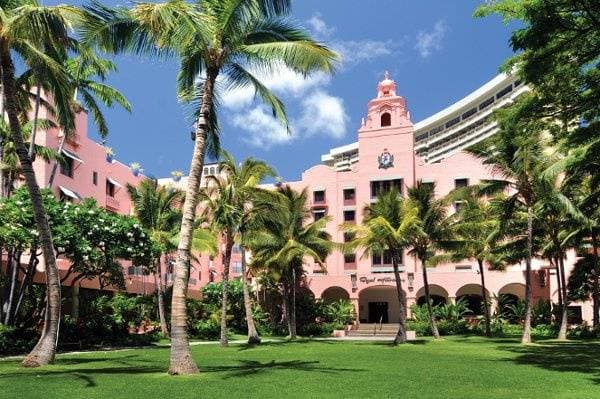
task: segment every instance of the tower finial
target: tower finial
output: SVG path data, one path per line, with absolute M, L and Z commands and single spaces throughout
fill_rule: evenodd
M 385 80 L 389 80 L 389 72 L 386 70 L 384 73 L 384 78 Z

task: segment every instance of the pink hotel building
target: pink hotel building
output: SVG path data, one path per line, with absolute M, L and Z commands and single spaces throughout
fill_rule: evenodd
M 332 149 L 322 156 L 322 163 L 304 171 L 301 180 L 286 183 L 297 189 L 307 188 L 311 199 L 310 206 L 314 218 L 331 215 L 327 230 L 338 243 L 345 239 L 337 227 L 344 222 L 361 223 L 363 206 L 375 200 L 378 193 L 396 187 L 404 193 L 415 181 L 436 182 L 436 196 L 443 196 L 458 186 L 473 184 L 491 176 L 490 171 L 463 149 L 495 133 L 498 127 L 489 119 L 492 111 L 509 103 L 528 89 L 513 77 L 503 74 L 496 77 L 459 101 L 420 122 L 413 124 L 405 99 L 396 93 L 396 83 L 386 75 L 377 87 L 377 96 L 368 103 L 367 115 L 362 121 L 356 142 Z M 306 285 L 317 298 L 346 298 L 352 301 L 361 322 L 385 321 L 396 322 L 399 310 L 394 292 L 395 282 L 388 256 L 363 257 L 361 252 L 349 256 L 335 251 L 327 259 L 327 272 L 323 274 L 317 266 L 306 264 Z M 103 147 L 87 137 L 87 115 L 81 112 L 77 118 L 77 134 L 67 141 L 64 154 L 68 164 L 58 172 L 53 186 L 56 195 L 68 200 L 77 201 L 84 197 L 94 197 L 101 206 L 118 213 L 130 214 L 132 208 L 124 185 L 138 183 L 143 177 L 133 175 L 129 167 L 117 161 L 107 161 Z M 431 292 L 436 301 L 452 301 L 465 296 L 476 309 L 481 296 L 480 278 L 474 261 L 465 260 L 459 263 L 442 265 L 428 270 Z M 486 271 L 486 284 L 490 295 L 507 294 L 524 299 L 524 264 L 515 264 L 502 271 Z M 219 281 L 222 268 L 219 256 L 211 258 L 205 255 L 193 263 L 190 278 L 190 294 L 197 296 L 201 287 L 212 281 Z M 424 293 L 420 267 L 411 256 L 404 255 L 401 274 L 409 305 L 423 301 Z M 533 292 L 536 299 L 556 299 L 556 277 L 548 262 L 535 260 L 533 266 Z M 140 269 L 124 265 L 128 292 L 150 293 L 155 291 L 153 276 L 143 276 Z M 52 129 L 37 136 L 38 143 L 57 149 L 61 131 Z M 41 185 L 46 186 L 52 166 L 42 161 L 36 161 L 36 171 Z M 589 303 L 572 303 L 573 309 L 584 320 L 592 321 L 592 311 Z M 240 253 L 234 248 L 231 271 L 234 277 L 240 275 Z M 162 283 L 170 284 L 172 259 L 166 259 Z M 159 179 L 160 184 L 185 187 L 186 177 L 177 182 L 169 178 Z M 204 175 L 218 173 L 217 164 L 204 166 Z M 80 283 L 82 288 L 97 288 L 97 282 L 85 280 Z M 63 259 L 58 262 L 63 275 L 68 268 L 68 261 Z M 569 271 L 575 259 L 575 254 L 570 254 L 567 263 Z M 35 280 L 43 282 L 43 269 L 39 269 Z

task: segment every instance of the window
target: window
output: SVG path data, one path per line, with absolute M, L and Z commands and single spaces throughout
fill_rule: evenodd
M 446 128 L 450 128 L 450 127 L 455 125 L 460 122 L 460 116 L 457 117 L 447 122 L 445 125 Z
M 232 272 L 234 273 L 238 273 L 238 274 L 242 272 L 242 268 L 241 263 L 240 261 L 234 261 L 232 267 Z
M 210 171 L 209 173 L 210 175 L 214 175 L 215 173 L 215 169 L 214 167 L 210 167 Z
M 203 172 L 204 175 L 208 175 L 209 171 L 208 167 L 204 167 Z
M 459 179 L 455 179 L 455 188 L 459 188 L 466 187 L 469 185 L 469 179 L 467 178 L 457 178 Z
M 356 255 L 354 254 L 345 254 L 344 257 L 344 263 L 356 263 Z
M 494 102 L 494 98 L 493 96 L 491 97 L 479 104 L 479 110 L 482 110 L 486 108 Z
M 468 118 L 477 112 L 477 108 L 473 108 L 469 110 L 462 114 L 462 118 L 463 120 Z
M 92 177 L 93 186 L 94 185 L 98 186 L 98 173 L 94 171 Z
M 343 215 L 344 217 L 344 221 L 347 222 L 355 221 L 355 217 L 356 211 L 354 210 L 346 210 Z
M 74 161 L 71 157 L 67 157 L 65 156 L 60 164 L 60 173 L 73 179 Z
M 211 283 L 215 281 L 215 273 L 214 271 L 210 271 L 209 274 L 209 282 L 211 282 Z
M 390 250 L 384 250 L 383 253 L 373 253 L 372 258 L 372 265 L 375 267 L 387 267 L 392 265 L 392 254 Z M 400 264 L 402 264 L 402 259 L 400 259 Z
M 321 220 L 319 219 L 323 218 L 326 214 L 325 210 L 316 210 L 314 211 L 313 212 L 313 217 L 314 221 Z
M 344 197 L 344 201 L 354 201 L 355 199 L 355 189 L 344 189 L 343 192 Z
M 313 202 L 316 203 L 320 203 L 325 202 L 325 191 L 323 190 L 313 191 Z
M 140 275 L 140 276 L 144 274 L 143 271 L 143 266 L 131 266 L 129 267 L 128 268 L 128 274 L 131 275 Z
M 391 114 L 387 112 L 381 115 L 381 127 L 391 126 Z
M 352 241 L 355 237 L 355 233 L 351 232 L 344 232 L 343 236 L 344 242 L 348 242 Z
M 512 91 L 512 84 L 506 87 L 496 94 L 496 99 L 500 99 L 501 98 L 511 91 Z
M 402 179 L 392 179 L 394 180 L 371 181 L 371 198 L 375 198 L 379 195 L 383 193 L 390 191 L 395 188 L 398 193 L 402 194 Z
M 106 195 L 110 197 L 114 197 L 115 193 L 115 184 L 110 181 L 107 178 L 106 183 Z

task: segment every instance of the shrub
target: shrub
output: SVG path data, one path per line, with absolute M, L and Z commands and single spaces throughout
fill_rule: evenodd
M 3 325 L 5 324 L 0 324 L 0 354 L 7 355 L 25 353 L 30 351 L 34 346 L 38 338 L 38 334 L 36 330 L 32 328 L 19 328 Z
M 343 326 L 350 324 L 356 319 L 354 307 L 351 302 L 345 299 L 339 299 L 339 300 L 325 304 L 323 308 L 324 318 L 327 322 L 335 323 L 336 325 Z
M 209 319 L 203 320 L 199 320 L 195 322 L 193 331 L 192 336 L 197 339 L 210 340 L 215 340 L 220 338 L 220 324 L 210 317 Z
M 332 336 L 333 330 L 341 328 L 341 325 L 334 323 L 308 323 L 310 324 L 303 325 L 298 328 L 298 335 L 307 337 Z

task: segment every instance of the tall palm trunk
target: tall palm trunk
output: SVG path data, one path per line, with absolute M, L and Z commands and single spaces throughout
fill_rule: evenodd
M 186 192 L 183 207 L 183 214 L 180 232 L 180 240 L 177 252 L 178 256 L 174 269 L 174 276 L 172 298 L 171 323 L 171 335 L 172 339 L 169 374 L 194 374 L 200 372 L 192 357 L 186 330 L 187 326 L 186 301 L 189 278 L 190 252 L 200 185 L 209 125 L 209 116 L 213 105 L 214 93 L 214 86 L 219 70 L 209 69 L 203 89 L 202 100 L 195 136 L 194 152 L 191 162 Z
M 247 279 L 246 258 L 245 247 L 241 244 L 241 256 L 242 258 L 241 263 L 242 271 L 241 275 L 243 294 L 245 311 L 248 334 L 248 344 L 259 344 L 261 341 L 254 322 L 252 310 L 252 306 Z
M 28 150 L 24 142 L 18 117 L 14 76 L 14 65 L 12 61 L 10 51 L 6 43 L 0 43 L 0 55 L 2 71 L 2 82 L 4 89 L 5 108 L 7 113 L 12 138 L 15 145 L 25 181 L 31 198 L 33 211 L 39 237 L 39 242 L 42 249 L 46 265 L 46 277 L 48 310 L 44 330 L 38 342 L 34 348 L 25 358 L 22 364 L 27 367 L 36 367 L 50 363 L 54 360 L 60 319 L 60 280 L 54 250 L 52 237 L 43 203 L 42 196 L 36 178 L 31 159 L 28 155 Z
M 491 328 L 490 323 L 491 319 L 490 312 L 490 305 L 488 296 L 485 282 L 484 269 L 484 265 L 482 259 L 477 259 L 479 270 L 481 282 L 483 303 L 484 304 L 485 326 L 485 333 L 487 337 L 491 337 Z
M 565 273 L 564 266 L 564 254 L 561 253 L 559 256 L 559 268 L 561 283 L 561 289 L 563 301 L 561 308 L 561 322 L 558 337 L 559 340 L 567 340 L 568 314 L 568 301 L 566 283 Z
M 160 256 L 157 260 L 156 265 L 155 279 L 158 310 L 161 332 L 165 338 L 169 338 L 169 332 L 166 320 L 163 290 L 162 283 L 161 260 Z
M 233 245 L 233 238 L 231 234 L 227 234 L 226 240 L 225 250 L 223 258 L 223 263 L 222 284 L 223 288 L 222 295 L 222 301 L 220 335 L 220 342 L 221 346 L 228 346 L 227 327 L 227 316 L 228 298 L 229 276 L 232 249 Z
M 525 293 L 526 308 L 524 324 L 524 329 L 521 342 L 525 344 L 531 343 L 531 330 L 532 308 L 533 297 L 531 277 L 531 266 L 533 247 L 533 208 L 529 203 L 527 206 L 527 244 L 526 265 L 525 280 L 526 284 Z
M 8 261 L 10 276 L 10 283 L 8 293 L 7 304 L 7 308 L 4 320 L 4 324 L 11 325 L 13 321 L 13 314 L 14 300 L 16 293 L 16 288 L 18 283 L 19 265 L 21 257 L 22 251 L 20 250 L 14 250 L 10 255 Z
M 399 269 L 399 256 L 395 253 L 392 260 L 393 264 L 393 268 L 396 284 L 397 297 L 399 305 L 399 328 L 393 343 L 395 345 L 402 344 L 407 342 L 406 327 L 406 308 L 407 310 L 406 294 L 402 287 L 401 277 Z
M 430 297 L 430 289 L 428 281 L 428 277 L 426 265 L 426 258 L 424 257 L 420 259 L 421 261 L 422 271 L 424 286 L 426 300 L 431 329 L 432 329 L 432 334 L 435 339 L 439 339 L 440 335 L 437 326 Z
M 556 274 L 557 285 L 558 299 L 558 303 L 561 308 L 562 308 L 564 301 L 563 303 L 562 290 L 562 279 L 560 274 L 558 257 L 554 257 L 553 261 L 554 263 L 554 267 Z
M 283 301 L 283 312 L 287 325 L 290 338 L 293 336 L 292 332 L 293 328 L 291 319 L 291 315 L 292 311 L 291 312 L 290 295 L 290 289 L 289 282 L 284 278 L 282 282 L 283 289 L 283 293 L 282 297 Z
M 297 337 L 297 330 L 296 307 L 296 287 L 297 283 L 296 278 L 296 269 L 292 267 L 292 273 L 291 296 L 291 301 L 290 324 L 290 339 L 294 341 Z
M 34 115 L 31 135 L 31 139 L 28 153 L 29 157 L 33 160 L 35 159 L 35 141 L 37 133 L 37 129 L 39 113 L 41 96 L 41 86 L 39 83 L 37 86 L 36 93 L 34 109 Z
M 599 255 L 597 238 L 596 234 L 592 230 L 591 236 L 594 258 L 593 289 L 592 297 L 593 299 L 593 326 L 595 327 L 600 324 L 600 255 Z

